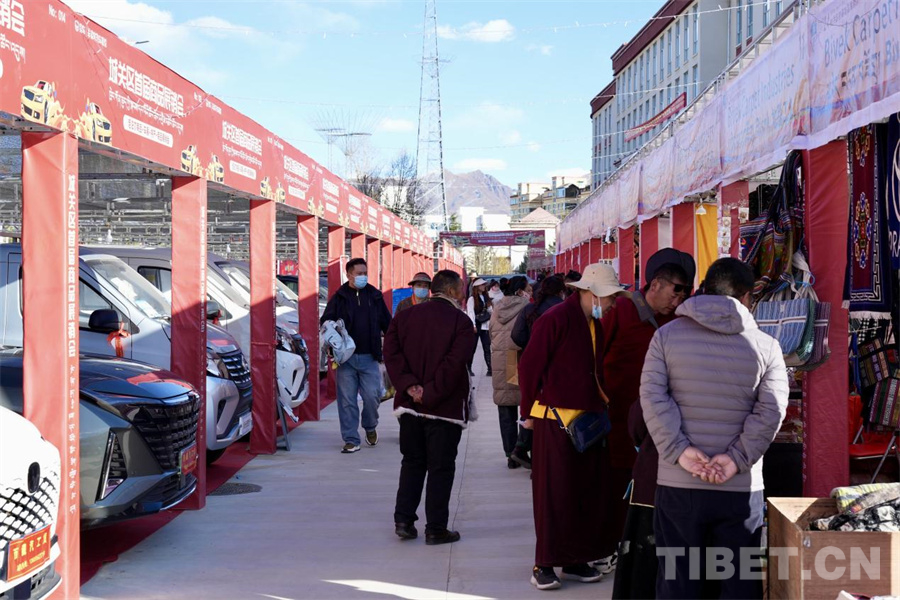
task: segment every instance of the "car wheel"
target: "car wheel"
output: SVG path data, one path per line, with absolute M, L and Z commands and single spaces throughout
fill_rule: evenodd
M 213 463 L 223 456 L 227 448 L 222 448 L 224 449 L 210 450 L 208 448 L 206 455 L 206 461 L 208 465 Z

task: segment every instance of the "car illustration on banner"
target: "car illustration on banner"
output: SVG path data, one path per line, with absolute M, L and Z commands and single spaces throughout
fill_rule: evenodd
M 268 175 L 261 180 L 260 185 L 260 196 L 267 199 L 273 199 L 273 194 Z
M 280 181 L 275 191 L 274 197 L 276 202 L 281 203 L 286 203 L 286 193 Z
M 213 154 L 207 168 L 206 176 L 207 180 L 218 183 L 223 183 L 224 181 L 225 169 L 223 164 L 219 160 L 218 155 Z
M 104 116 L 99 105 L 88 100 L 85 107 L 85 111 L 81 116 L 76 126 L 76 134 L 80 137 L 110 146 L 112 142 L 112 125 L 108 118 Z
M 21 115 L 27 119 L 36 122 L 55 126 L 62 116 L 62 109 L 57 97 L 57 92 L 55 84 L 44 80 L 39 80 L 32 86 L 24 86 L 21 95 Z
M 181 152 L 181 169 L 184 171 L 196 176 L 201 176 L 203 173 L 203 168 L 197 155 L 197 149 L 195 145 L 191 144 Z

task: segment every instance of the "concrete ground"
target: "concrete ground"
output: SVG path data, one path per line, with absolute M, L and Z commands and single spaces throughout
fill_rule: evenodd
M 339 454 L 341 442 L 335 404 L 324 411 L 320 422 L 305 423 L 290 434 L 293 450 L 256 458 L 232 480 L 262 486 L 261 493 L 208 498 L 206 510 L 186 513 L 101 570 L 81 591 L 84 599 L 216 598 L 322 599 L 383 598 L 468 600 L 547 597 L 529 584 L 535 544 L 529 470 L 508 470 L 502 450 L 491 385 L 482 363 L 475 368 L 480 419 L 465 431 L 460 445 L 455 486 L 450 508 L 451 528 L 459 530 L 463 539 L 455 544 L 430 547 L 424 544 L 424 504 L 419 511 L 419 540 L 401 541 L 393 532 L 393 510 L 400 464 L 398 425 L 389 404 L 381 405 L 380 443 L 352 455 Z M 550 594 L 557 598 L 610 598 L 613 578 L 609 577 L 594 585 L 563 581 L 563 588 Z

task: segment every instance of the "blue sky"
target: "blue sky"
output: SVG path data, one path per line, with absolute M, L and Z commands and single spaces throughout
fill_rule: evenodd
M 404 149 L 415 155 L 420 83 L 424 2 L 370 0 L 301 2 L 281 0 L 66 0 L 68 4 L 130 41 L 146 41 L 140 48 L 281 136 L 317 160 L 343 174 L 344 163 L 337 148 L 330 150 L 315 129 L 333 123 L 348 130 L 374 133 L 356 160 L 365 169 L 385 166 Z M 520 181 L 546 181 L 551 175 L 590 171 L 590 100 L 612 78 L 610 55 L 633 35 L 662 4 L 662 0 L 538 1 L 438 0 L 439 48 L 443 59 L 441 82 L 445 168 L 458 172 L 482 169 L 511 187 Z

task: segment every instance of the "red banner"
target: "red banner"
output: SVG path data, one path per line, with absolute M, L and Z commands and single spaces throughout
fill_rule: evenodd
M 636 138 L 662 124 L 678 113 L 686 107 L 686 93 L 682 93 L 670 104 L 654 117 L 638 126 L 626 131 L 625 136 L 626 143 Z
M 509 246 L 522 245 L 534 247 L 545 247 L 545 232 L 541 230 L 523 230 L 518 231 L 472 232 L 442 232 L 439 237 L 456 247 L 471 246 Z
M 0 111 L 34 123 L 72 133 L 85 140 L 110 147 L 170 168 L 179 169 L 231 189 L 292 206 L 361 233 L 369 207 L 378 204 L 353 189 L 293 146 L 95 23 L 56 0 L 44 2 L 0 1 Z

